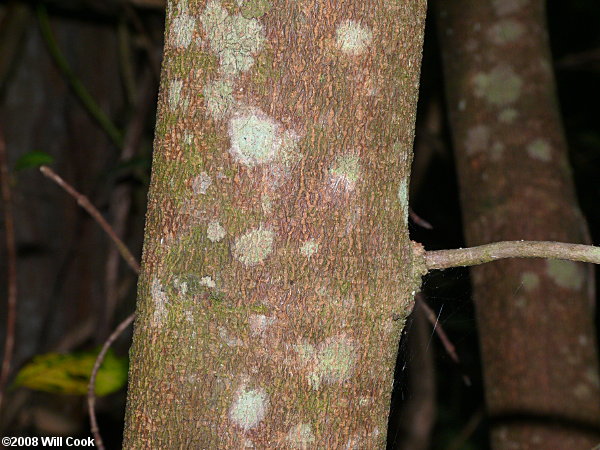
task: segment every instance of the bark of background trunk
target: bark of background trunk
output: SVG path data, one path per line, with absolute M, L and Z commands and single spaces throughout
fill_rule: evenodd
M 496 0 L 476 2 L 464 0 L 438 3 L 439 37 L 443 52 L 448 105 L 460 182 L 466 240 L 469 246 L 501 240 L 546 240 L 589 243 L 586 225 L 577 205 L 557 101 L 545 22 L 544 2 L 540 0 L 507 2 Z M 472 275 L 482 355 L 487 407 L 492 422 L 491 439 L 493 448 L 590 448 L 599 441 L 592 432 L 600 417 L 600 403 L 594 311 L 594 271 L 582 264 L 552 260 L 508 260 L 473 268 Z
M 425 13 L 425 1 L 264 1 L 260 0 L 191 2 L 174 0 L 168 3 L 165 51 L 136 326 L 132 350 L 124 448 L 225 448 L 254 447 L 383 448 L 398 340 L 420 279 L 420 269 L 415 269 L 407 226 L 407 191 Z

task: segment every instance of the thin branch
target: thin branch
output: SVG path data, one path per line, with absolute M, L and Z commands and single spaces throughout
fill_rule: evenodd
M 114 242 L 123 258 L 134 271 L 139 274 L 140 268 L 139 264 L 136 259 L 131 253 L 127 247 L 115 233 L 110 225 L 92 203 L 88 199 L 88 198 L 77 191 L 48 166 L 41 166 L 40 171 L 47 177 L 56 183 L 74 198 L 75 198 L 78 204 L 90 214 Z
M 15 239 L 15 234 L 13 210 L 12 205 L 12 195 L 10 185 L 6 147 L 3 133 L 0 128 L 0 174 L 1 180 L 2 200 L 4 212 L 6 247 L 7 251 L 7 280 L 8 284 L 7 297 L 6 330 L 6 334 L 4 346 L 4 352 L 0 374 L 0 412 L 4 395 L 4 390 L 10 374 L 11 364 L 14 351 L 17 308 L 17 255 Z
M 474 247 L 449 250 L 426 251 L 424 256 L 426 265 L 428 270 L 483 264 L 505 258 L 544 258 L 559 259 L 600 264 L 600 247 L 588 245 L 542 241 L 503 241 Z
M 81 81 L 75 74 L 60 50 L 52 31 L 45 6 L 39 2 L 37 9 L 37 16 L 43 38 L 54 61 L 83 105 L 87 112 L 94 118 L 116 146 L 120 148 L 123 143 L 123 137 L 121 132 L 103 111 Z
M 95 382 L 98 371 L 111 345 L 119 336 L 133 321 L 135 317 L 135 313 L 132 313 L 116 327 L 112 334 L 108 338 L 103 345 L 101 350 L 98 355 L 93 368 L 90 378 L 87 397 L 88 407 L 90 418 L 91 431 L 94 437 L 94 442 L 96 447 L 101 450 L 105 448 L 99 431 L 95 411 Z

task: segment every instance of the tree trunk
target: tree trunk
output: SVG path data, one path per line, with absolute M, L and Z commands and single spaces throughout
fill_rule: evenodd
M 586 226 L 577 204 L 568 162 L 567 148 L 558 109 L 542 1 L 459 1 L 439 2 L 439 35 L 443 51 L 448 103 L 460 182 L 466 240 L 469 246 L 501 240 L 548 240 L 572 242 L 589 242 Z M 590 432 L 599 423 L 600 411 L 597 353 L 593 316 L 594 290 L 592 272 L 584 264 L 555 260 L 508 260 L 473 268 L 472 275 L 482 355 L 487 407 L 492 423 L 491 439 L 493 449 L 591 448 L 599 439 Z
M 344 1 L 328 2 L 247 0 L 198 2 L 168 1 L 165 51 L 136 325 L 132 350 L 124 448 L 155 448 L 383 448 L 398 340 L 424 269 L 414 261 L 407 226 L 407 194 L 426 1 Z

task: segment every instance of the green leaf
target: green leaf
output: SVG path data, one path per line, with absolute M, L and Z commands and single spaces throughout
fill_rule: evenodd
M 54 158 L 50 155 L 44 152 L 40 151 L 32 151 L 27 153 L 22 156 L 16 161 L 15 168 L 17 171 L 30 168 L 36 168 L 43 165 L 48 165 L 54 162 Z
M 49 353 L 35 356 L 32 360 L 19 371 L 13 383 L 13 387 L 24 387 L 34 390 L 60 394 L 83 395 L 87 393 L 89 379 L 99 350 L 94 351 L 70 353 L 71 354 Z M 117 391 L 125 385 L 127 379 L 128 363 L 127 358 L 119 358 L 109 349 L 96 377 L 95 391 L 97 396 L 104 396 Z

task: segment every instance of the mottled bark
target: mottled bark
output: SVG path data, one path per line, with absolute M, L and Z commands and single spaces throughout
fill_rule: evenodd
M 424 267 L 414 263 L 407 227 L 407 194 L 425 10 L 425 1 L 371 1 L 181 1 L 168 3 L 165 53 L 136 323 L 132 351 L 124 448 L 383 448 L 398 340 Z
M 439 1 L 439 35 L 443 51 L 448 103 L 460 182 L 466 240 L 470 246 L 501 240 L 541 240 L 588 243 L 588 233 L 577 203 L 569 168 L 567 150 L 557 103 L 542 0 L 478 1 Z M 600 417 L 597 353 L 593 317 L 594 286 L 590 268 L 580 263 L 552 260 L 507 260 L 473 268 L 472 275 L 480 336 L 488 413 L 492 421 L 491 439 L 493 449 L 591 448 L 599 439 L 592 432 Z

